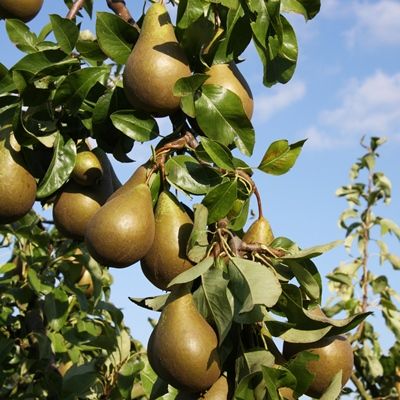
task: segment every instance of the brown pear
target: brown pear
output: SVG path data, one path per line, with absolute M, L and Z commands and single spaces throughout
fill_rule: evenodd
M 141 261 L 141 267 L 146 277 L 156 286 L 161 289 L 166 290 L 170 281 L 178 275 L 192 266 L 192 263 L 186 258 L 186 248 L 193 226 L 192 220 L 178 201 L 170 192 L 164 191 L 159 196 L 155 210 L 155 235 L 153 244 L 146 255 Z
M 220 377 L 201 398 L 201 399 L 208 400 L 228 400 L 229 398 L 229 390 L 228 381 L 225 375 L 221 375 Z
M 155 228 L 151 194 L 149 187 L 145 184 L 141 184 L 134 186 L 131 190 L 117 196 L 104 204 L 97 212 L 87 224 L 85 235 L 85 240 L 88 250 L 92 257 L 101 264 L 116 267 L 126 267 L 133 264 L 145 256 L 153 243 Z
M 93 152 L 89 150 L 78 151 L 77 155 L 74 168 L 71 175 L 75 182 L 83 186 L 90 186 L 95 184 L 99 182 L 103 175 L 103 171 L 101 163 L 97 156 Z
M 188 77 L 191 73 L 187 59 L 175 36 L 175 32 L 165 5 L 160 3 L 153 3 L 147 11 L 144 18 L 139 37 L 127 61 L 123 75 L 123 82 L 125 94 L 132 106 L 138 109 L 162 116 L 168 115 L 179 109 L 180 98 L 173 95 L 173 88 L 177 80 L 183 77 Z
M 80 240 L 84 238 L 86 227 L 90 219 L 99 211 L 101 207 L 107 200 L 113 191 L 112 179 L 109 167 L 105 160 L 101 160 L 101 166 L 103 173 L 101 180 L 96 184 L 89 186 L 82 186 L 71 180 L 64 185 L 57 197 L 54 203 L 53 210 L 53 217 L 55 225 L 60 232 L 67 237 Z
M 121 186 L 110 196 L 109 200 L 110 200 L 121 194 L 125 193 L 129 191 L 134 187 L 140 184 L 146 183 L 147 177 L 149 170 L 146 165 L 147 164 L 142 164 L 144 165 L 139 166 L 128 180 L 128 181 Z
M 227 64 L 213 64 L 208 71 L 205 72 L 210 76 L 205 83 L 208 84 L 213 84 L 221 86 L 236 94 L 240 98 L 244 110 L 249 120 L 252 117 L 254 108 L 252 92 L 248 84 L 243 76 L 234 62 Z
M 0 224 L 4 224 L 14 222 L 28 213 L 31 209 L 35 201 L 37 188 L 36 181 L 26 167 L 21 153 L 20 148 L 13 135 L 8 129 L 1 129 L 0 132 Z
M 186 287 L 175 287 L 170 296 L 162 312 L 158 323 L 151 334 L 148 345 L 148 355 L 150 364 L 156 373 L 164 380 L 180 390 L 191 392 L 202 392 L 210 388 L 217 380 L 221 373 L 218 351 L 218 341 L 216 333 L 197 310 L 190 292 Z
M 0 0 L 0 18 L 14 18 L 19 19 L 25 22 L 29 22 L 31 20 L 37 15 L 41 8 L 44 0 Z
M 268 221 L 265 217 L 261 216 L 252 224 L 244 235 L 242 239 L 245 242 L 249 244 L 256 244 L 269 245 L 274 239 L 274 237 L 270 225 Z
M 342 386 L 344 386 L 351 376 L 354 364 L 353 351 L 350 343 L 345 336 L 339 335 L 325 337 L 316 342 L 300 344 L 301 343 L 292 343 L 284 342 L 283 351 L 284 357 L 288 359 L 301 351 L 308 351 L 319 356 L 318 360 L 308 362 L 306 367 L 310 373 L 314 374 L 314 378 L 311 384 L 307 390 L 306 394 L 313 397 L 320 397 L 326 391 L 335 375 L 342 369 Z

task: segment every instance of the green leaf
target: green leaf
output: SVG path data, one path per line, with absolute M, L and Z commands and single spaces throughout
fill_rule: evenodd
M 216 166 L 225 169 L 232 172 L 235 168 L 232 161 L 232 155 L 229 149 L 223 145 L 219 143 L 212 140 L 205 138 L 207 137 L 201 137 L 201 144 L 202 146 Z
M 263 305 L 267 307 L 272 307 L 277 303 L 282 291 L 281 285 L 272 270 L 261 264 L 256 262 L 236 257 L 233 257 L 228 264 L 229 274 L 231 278 L 230 288 L 235 297 L 239 299 L 242 304 L 239 313 L 243 313 L 251 311 L 255 305 Z
M 400 228 L 394 221 L 384 218 L 382 218 L 378 220 L 380 225 L 381 231 L 381 235 L 383 236 L 388 233 L 394 234 L 397 238 L 399 241 L 400 239 Z
M 103 52 L 111 59 L 119 64 L 125 64 L 131 52 L 133 45 L 138 38 L 139 34 L 137 30 L 131 25 L 118 16 L 110 13 L 102 12 L 98 12 L 96 20 L 96 33 L 99 45 Z
M 180 29 L 186 29 L 191 25 L 200 17 L 204 14 L 205 10 L 205 6 L 204 1 L 200 0 L 186 0 L 178 3 L 177 27 Z
M 316 280 L 313 275 L 311 271 L 308 270 L 306 265 L 293 260 L 288 263 L 289 267 L 295 276 L 301 286 L 312 300 L 315 300 L 319 302 L 322 290 L 321 283 Z
M 54 97 L 54 103 L 57 105 L 61 105 L 72 113 L 74 113 L 78 111 L 89 92 L 96 83 L 107 79 L 110 72 L 109 67 L 91 67 L 82 69 L 74 72 L 67 76 L 65 80 L 61 84 L 56 91 Z
M 200 164 L 197 160 L 190 156 L 186 155 L 178 155 L 168 159 L 165 165 L 165 170 L 167 177 L 167 181 L 171 184 L 187 192 L 200 195 L 208 192 L 210 188 L 218 184 L 221 179 L 218 173 L 211 168 L 207 166 Z
M 129 110 L 122 110 L 112 113 L 110 116 L 112 122 L 115 127 L 127 136 L 135 140 L 140 142 L 144 142 L 149 141 L 155 138 L 159 133 L 159 129 L 156 120 L 147 114 L 139 111 Z
M 97 378 L 96 358 L 85 364 L 79 365 L 73 365 L 66 373 L 63 379 L 62 393 L 62 397 L 65 398 L 69 395 L 80 396 L 84 395 L 87 390 L 93 385 Z
M 30 31 L 29 27 L 23 22 L 17 19 L 6 19 L 6 30 L 11 42 L 15 44 L 17 48 L 26 53 L 32 53 L 37 51 L 36 46 L 38 42 L 38 38 L 34 33 Z
M 281 257 L 283 259 L 292 259 L 313 258 L 318 256 L 326 252 L 331 250 L 336 247 L 342 244 L 344 242 L 341 240 L 337 240 L 326 244 L 314 246 L 307 249 L 296 251 L 291 252 Z
M 191 268 L 183 272 L 176 277 L 169 283 L 168 287 L 171 287 L 177 284 L 182 284 L 191 282 L 206 272 L 213 265 L 214 261 L 213 257 L 207 257 L 199 263 Z
M 263 378 L 261 372 L 255 372 L 246 376 L 240 381 L 235 390 L 234 397 L 235 400 L 255 400 L 264 399 L 265 394 L 265 390 L 263 387 Z
M 69 307 L 68 296 L 64 290 L 58 287 L 46 296 L 44 304 L 44 310 L 48 324 L 51 329 L 56 332 L 60 331 L 64 326 L 67 320 L 68 316 L 68 311 Z
M 168 298 L 169 294 L 170 293 L 162 295 L 157 296 L 142 298 L 137 298 L 129 297 L 129 300 L 141 307 L 147 309 L 154 311 L 161 311 L 165 304 Z
M 269 147 L 264 155 L 258 168 L 259 169 L 264 172 L 275 175 L 281 175 L 287 172 L 292 168 L 296 161 L 298 157 L 305 142 L 305 140 L 300 141 L 293 144 L 289 145 L 287 140 L 279 140 L 272 143 Z
M 74 141 L 69 138 L 65 141 L 62 135 L 58 133 L 55 141 L 52 160 L 45 175 L 41 181 L 37 190 L 37 198 L 45 198 L 51 195 L 65 183 L 74 168 L 76 156 L 76 146 Z
M 107 57 L 101 49 L 99 45 L 97 40 L 84 40 L 81 38 L 79 38 L 76 44 L 76 48 L 80 55 L 86 59 L 91 60 L 98 62 L 103 62 Z
M 320 10 L 321 5 L 319 0 L 281 0 L 281 8 L 282 12 L 292 12 L 297 13 L 303 15 L 306 20 L 311 19 L 316 15 L 317 15 Z
M 66 18 L 63 18 L 56 14 L 50 14 L 49 16 L 54 34 L 59 45 L 61 50 L 63 50 L 66 54 L 70 54 L 74 49 L 79 36 L 79 29 L 74 22 Z
M 235 143 L 239 150 L 245 155 L 250 156 L 253 151 L 255 140 L 255 133 L 252 125 L 245 113 L 240 98 L 234 93 L 220 86 L 207 84 L 202 87 L 201 93 L 195 101 L 195 110 L 198 124 L 207 137 L 216 141 L 226 146 Z
M 327 389 L 324 393 L 320 398 L 320 400 L 329 400 L 336 399 L 339 397 L 342 390 L 342 370 L 339 370 L 335 375 L 332 380 L 332 381 Z
M 223 342 L 229 332 L 232 323 L 233 315 L 233 311 L 227 296 L 227 290 L 228 282 L 224 277 L 223 271 L 216 267 L 212 267 L 202 274 L 202 284 L 205 298 L 218 332 L 220 345 Z
M 188 241 L 187 246 L 187 255 L 190 260 L 196 263 L 198 263 L 206 257 L 207 251 L 209 243 L 208 242 L 208 233 L 207 229 L 208 211 L 206 207 L 201 204 L 197 204 L 193 206 L 194 212 L 194 221 L 193 228 Z
M 193 95 L 204 83 L 209 77 L 207 74 L 196 73 L 188 77 L 181 78 L 177 80 L 174 86 L 173 91 L 174 96 L 179 97 L 189 95 Z
M 295 343 L 311 343 L 319 340 L 332 330 L 332 326 L 327 326 L 322 328 L 316 329 L 299 329 L 293 328 L 291 324 L 286 323 L 278 321 L 266 321 L 265 323 L 268 329 L 272 335 L 288 342 Z
M 237 180 L 229 180 L 222 183 L 210 190 L 204 198 L 202 203 L 207 207 L 208 211 L 208 223 L 210 224 L 216 222 L 221 219 L 225 217 L 231 209 L 233 204 L 237 197 Z
M 53 286 L 49 280 L 48 282 L 37 269 L 36 266 L 31 266 L 28 270 L 28 281 L 33 290 L 38 294 L 46 294 L 50 293 L 53 289 Z
M 0 94 L 6 93 L 15 90 L 15 85 L 11 74 L 8 70 L 4 65 L 0 63 Z

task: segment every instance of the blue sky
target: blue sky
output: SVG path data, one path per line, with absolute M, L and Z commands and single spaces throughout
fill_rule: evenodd
M 381 215 L 399 221 L 400 205 L 399 153 L 400 149 L 400 4 L 398 0 L 323 0 L 320 14 L 306 23 L 301 16 L 288 15 L 296 31 L 299 45 L 299 61 L 294 77 L 288 84 L 267 88 L 262 85 L 262 66 L 252 45 L 244 54 L 245 61 L 239 66 L 253 91 L 255 106 L 253 121 L 256 132 L 256 151 L 248 164 L 256 166 L 270 143 L 278 139 L 287 139 L 291 142 L 306 138 L 308 139 L 295 167 L 287 175 L 276 177 L 257 172 L 255 178 L 263 199 L 265 216 L 269 219 L 276 236 L 287 236 L 304 248 L 342 238 L 344 233 L 337 226 L 337 218 L 346 206 L 345 201 L 335 197 L 335 190 L 340 186 L 348 183 L 348 172 L 351 165 L 363 152 L 358 143 L 363 135 L 383 135 L 388 137 L 388 143 L 383 146 L 377 167 L 387 175 L 393 184 L 392 204 L 379 210 Z M 147 321 L 147 317 L 157 318 L 157 314 L 142 310 L 128 301 L 128 296 L 139 297 L 155 295 L 160 292 L 143 278 L 139 264 L 125 269 L 112 271 L 115 279 L 112 299 L 123 311 L 134 336 L 146 343 L 151 328 Z M 28 25 L 36 32 L 48 21 L 48 13 L 67 14 L 62 0 L 45 0 L 45 5 L 36 19 Z M 21 55 L 5 38 L 4 22 L 0 21 L 1 52 L 0 62 L 11 68 Z M 323 276 L 347 257 L 343 249 L 338 249 L 315 260 Z M 126 181 L 136 165 L 113 163 L 122 182 Z M 145 161 L 150 155 L 148 147 L 139 145 L 134 148 L 131 155 L 137 161 Z M 128 0 L 127 3 L 135 19 L 139 17 L 142 5 Z M 105 0 L 95 2 L 96 10 L 107 11 Z M 168 133 L 170 128 L 166 120 L 160 120 L 161 131 Z M 399 253 L 399 245 L 391 242 L 393 251 Z M 92 29 L 93 23 L 85 22 L 83 26 Z M 393 286 L 400 291 L 398 280 Z

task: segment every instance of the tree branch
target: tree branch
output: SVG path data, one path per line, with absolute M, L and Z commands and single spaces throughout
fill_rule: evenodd
M 128 23 L 132 25 L 139 31 L 140 31 L 140 29 L 131 15 L 128 9 L 124 0 L 106 0 L 108 7 L 117 15 L 121 18 Z
M 354 372 L 351 376 L 351 380 L 356 387 L 359 393 L 362 397 L 363 399 L 368 400 L 372 400 L 372 398 L 368 393 L 364 387 L 362 383 L 357 377 Z
M 82 7 L 84 6 L 85 0 L 76 0 L 73 4 L 68 13 L 66 17 L 66 18 L 71 20 L 74 19 Z

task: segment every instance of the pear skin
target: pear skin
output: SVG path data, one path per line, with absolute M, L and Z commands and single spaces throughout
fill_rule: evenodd
M 121 186 L 110 196 L 109 200 L 111 200 L 117 196 L 131 190 L 131 189 L 139 184 L 143 184 L 146 183 L 147 177 L 147 175 L 149 171 L 145 163 L 144 165 L 139 166 L 128 180 L 128 181 Z
M 245 112 L 249 120 L 250 120 L 253 114 L 254 105 L 252 93 L 250 88 L 244 77 L 234 62 L 227 64 L 213 64 L 208 71 L 205 72 L 209 75 L 209 77 L 204 84 L 215 84 L 223 87 L 233 92 L 240 98 Z
M 169 115 L 179 109 L 180 98 L 173 95 L 173 88 L 177 80 L 191 75 L 187 59 L 177 40 L 168 12 L 164 4 L 154 3 L 146 12 L 139 37 L 127 61 L 123 75 L 123 82 L 125 94 L 132 106 L 138 109 L 161 116 Z
M 334 336 L 327 336 L 314 343 L 292 343 L 284 342 L 283 351 L 283 356 L 287 359 L 304 350 L 308 351 L 319 356 L 318 360 L 308 362 L 306 366 L 308 371 L 315 375 L 313 381 L 305 393 L 309 396 L 319 398 L 326 390 L 337 373 L 342 369 L 342 386 L 344 386 L 351 376 L 354 364 L 354 358 L 351 344 L 345 336 L 339 335 Z
M 150 364 L 156 373 L 164 380 L 178 389 L 191 393 L 202 392 L 210 388 L 219 377 L 221 373 L 220 363 L 218 353 L 218 340 L 215 332 L 198 311 L 195 305 L 190 291 L 180 286 L 174 288 L 162 312 L 158 323 L 151 334 L 148 345 L 148 356 Z
M 151 195 L 149 187 L 145 184 L 139 184 L 128 191 L 120 195 L 105 203 L 96 213 L 87 224 L 85 235 L 85 241 L 89 252 L 93 258 L 101 264 L 110 266 L 123 268 L 133 264 L 145 256 L 153 243 L 155 230 L 154 218 Z
M 87 225 L 90 220 L 107 200 L 113 192 L 113 186 L 110 168 L 106 159 L 99 158 L 100 166 L 103 175 L 99 182 L 90 186 L 81 186 L 72 179 L 64 185 L 61 189 L 53 205 L 53 217 L 56 227 L 64 236 L 82 241 L 84 237 Z
M 164 191 L 159 196 L 155 210 L 155 236 L 153 244 L 146 255 L 141 261 L 141 267 L 146 277 L 156 286 L 161 289 L 166 290 L 170 281 L 182 272 L 190 268 L 193 264 L 186 258 L 186 248 L 193 226 L 193 222 L 176 198 L 171 193 Z
M 102 166 L 100 161 L 94 153 L 89 150 L 82 151 L 78 151 L 77 155 L 74 168 L 70 176 L 80 185 L 84 186 L 88 186 L 93 185 L 99 182 L 103 175 L 103 171 Z
M 0 132 L 0 224 L 5 224 L 17 221 L 30 211 L 35 201 L 37 185 L 36 181 L 26 167 L 22 156 L 20 152 L 20 148 L 12 133 L 5 129 Z
M 274 239 L 274 237 L 270 225 L 268 221 L 265 217 L 260 217 L 252 224 L 244 235 L 242 239 L 245 242 L 249 244 L 256 244 L 269 245 Z
M 0 5 L 0 18 L 14 18 L 19 19 L 24 22 L 29 22 L 37 15 L 41 8 L 44 0 L 1 0 Z

